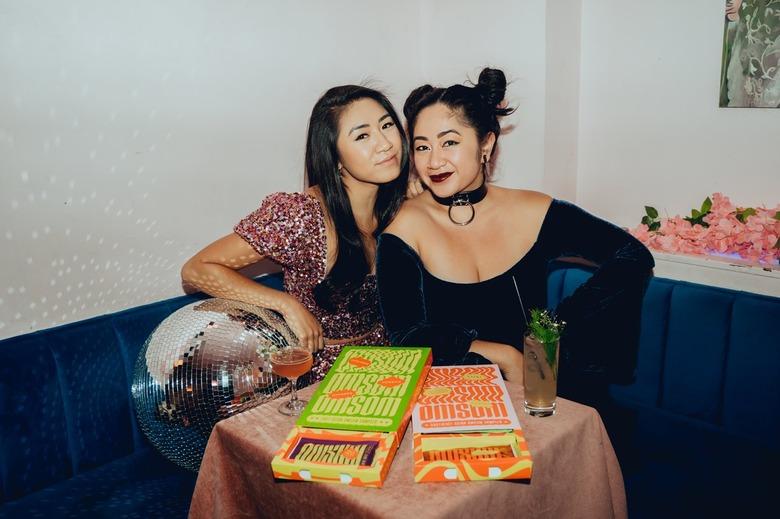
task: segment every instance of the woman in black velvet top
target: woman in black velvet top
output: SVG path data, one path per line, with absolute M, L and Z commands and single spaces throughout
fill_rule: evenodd
M 594 373 L 601 381 L 627 382 L 633 375 L 641 300 L 654 263 L 651 255 L 641 243 L 619 228 L 588 213 L 574 205 L 538 192 L 502 188 L 488 184 L 488 168 L 500 131 L 498 117 L 512 113 L 503 103 L 507 83 L 501 70 L 484 69 L 476 86 L 454 85 L 448 88 L 420 87 L 411 93 L 404 106 L 415 167 L 427 191 L 408 201 L 378 241 L 377 270 L 379 296 L 386 327 L 392 344 L 432 346 L 435 365 L 497 363 L 509 381 L 522 381 L 522 343 L 531 308 L 546 308 L 548 262 L 561 257 L 579 257 L 599 266 L 593 277 L 560 304 L 555 313 L 569 325 L 561 342 L 560 393 L 566 395 L 567 382 L 572 388 Z

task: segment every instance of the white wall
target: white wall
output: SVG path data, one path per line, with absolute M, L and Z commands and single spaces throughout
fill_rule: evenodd
M 542 178 L 544 111 L 544 4 L 543 0 L 494 1 L 486 7 L 435 0 L 370 3 L 349 0 L 277 2 L 224 1 L 128 2 L 124 4 L 86 0 L 21 2 L 0 0 L 0 258 L 0 339 L 181 294 L 179 271 L 182 262 L 205 244 L 226 233 L 270 191 L 298 191 L 303 186 L 303 155 L 307 120 L 315 100 L 331 85 L 368 81 L 386 91 L 399 109 L 409 91 L 424 81 L 449 84 L 473 77 L 487 64 L 503 67 L 512 80 L 509 97 L 521 107 L 512 120 L 518 128 L 506 138 L 501 164 L 513 164 L 498 173 L 500 183 L 540 187 Z
M 181 294 L 179 269 L 184 260 L 203 245 L 229 232 L 239 218 L 255 208 L 263 195 L 276 190 L 300 190 L 303 180 L 303 155 L 307 118 L 315 101 L 328 86 L 372 79 L 398 102 L 419 80 L 418 66 L 408 64 L 415 51 L 417 3 L 413 0 L 371 5 L 356 1 L 302 2 L 159 2 L 144 0 L 123 3 L 79 0 L 0 3 L 0 209 L 2 254 L 0 258 L 0 338 L 76 320 Z
M 179 295 L 179 265 L 200 247 L 225 233 L 269 191 L 301 189 L 306 121 L 315 100 L 329 86 L 368 79 L 387 91 L 399 110 L 410 89 L 424 82 L 445 85 L 476 77 L 485 64 L 504 69 L 511 82 L 507 98 L 519 110 L 504 123 L 515 127 L 503 137 L 496 177 L 500 185 L 546 190 L 623 225 L 637 224 L 647 203 L 671 214 L 686 212 L 713 191 L 723 191 L 740 204 L 775 204 L 780 196 L 780 169 L 777 165 L 780 110 L 717 108 L 723 2 L 696 0 L 676 3 L 666 11 L 645 0 L 497 0 L 482 3 L 433 0 L 369 3 L 354 0 L 277 2 L 138 1 L 124 5 L 87 0 L 22 2 L 0 0 L 0 338 Z
M 582 0 L 555 0 L 546 4 L 545 106 L 544 157 L 544 175 L 541 190 L 555 197 L 571 201 L 576 200 L 579 108 L 579 94 L 581 23 Z
M 519 107 L 517 112 L 503 121 L 506 132 L 500 138 L 500 151 L 493 177 L 499 185 L 541 189 L 544 175 L 545 79 L 545 2 L 541 0 L 475 2 L 438 0 L 428 0 L 422 4 L 419 54 L 422 58 L 423 82 L 444 86 L 463 82 L 467 75 L 475 84 L 482 68 L 490 66 L 504 70 L 508 80 L 507 99 L 511 106 Z
M 577 203 L 621 225 L 636 225 L 644 214 L 643 205 L 654 205 L 663 214 L 687 214 L 712 192 L 721 191 L 739 205 L 775 205 L 780 198 L 780 109 L 724 109 L 718 107 L 720 67 L 724 13 L 722 1 L 702 0 L 669 3 L 638 0 L 585 0 L 582 9 L 581 84 L 578 151 Z

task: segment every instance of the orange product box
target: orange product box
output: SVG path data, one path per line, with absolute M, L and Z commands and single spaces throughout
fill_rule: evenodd
M 431 368 L 413 412 L 413 453 L 415 482 L 427 482 L 508 479 L 530 479 L 533 465 L 532 459 L 518 419 L 497 366 L 493 365 L 474 366 L 448 366 Z

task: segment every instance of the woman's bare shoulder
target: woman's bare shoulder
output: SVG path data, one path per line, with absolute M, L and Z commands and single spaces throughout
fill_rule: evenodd
M 547 194 L 539 191 L 521 189 L 499 188 L 502 195 L 504 197 L 515 206 L 520 208 L 533 214 L 540 214 L 544 215 L 554 199 Z
M 430 222 L 430 214 L 418 196 L 417 198 L 405 201 L 402 205 L 392 222 L 386 227 L 385 232 L 396 235 L 411 245 L 414 243 L 421 230 L 428 226 Z

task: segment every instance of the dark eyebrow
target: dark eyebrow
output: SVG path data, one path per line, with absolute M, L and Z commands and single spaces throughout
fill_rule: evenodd
M 369 127 L 369 124 L 362 124 L 352 128 L 348 133 L 348 135 L 355 131 L 356 130 L 364 128 Z M 378 122 L 381 123 L 384 119 L 391 118 L 390 114 L 386 112 L 383 116 L 378 119 Z
M 428 141 L 427 137 L 421 136 L 417 136 L 413 139 L 414 141 L 421 140 Z
M 461 136 L 461 134 L 457 131 L 453 129 L 449 129 L 441 132 L 437 134 L 437 138 L 440 138 L 446 134 L 451 132 Z
M 369 126 L 368 124 L 362 124 L 352 128 L 348 133 L 348 135 L 355 131 L 359 129 L 365 128 Z

